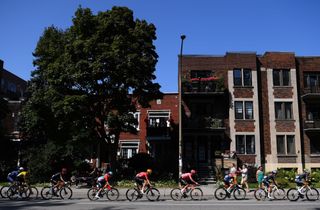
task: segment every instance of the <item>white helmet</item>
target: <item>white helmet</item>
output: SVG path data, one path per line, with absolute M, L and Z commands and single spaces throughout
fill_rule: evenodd
M 20 166 L 19 171 L 24 171 L 24 169 L 25 168 L 21 167 Z

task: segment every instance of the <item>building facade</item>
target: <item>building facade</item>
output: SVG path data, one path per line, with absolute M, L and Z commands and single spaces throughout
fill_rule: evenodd
M 213 177 L 219 169 L 226 169 L 233 163 L 241 164 L 246 163 L 252 166 L 263 165 L 267 171 L 279 168 L 296 169 L 300 172 L 304 167 L 311 168 L 320 168 L 320 146 L 318 142 L 320 131 L 319 121 L 320 99 L 319 83 L 320 77 L 320 57 L 297 57 L 294 53 L 272 52 L 267 52 L 262 56 L 252 52 L 241 53 L 230 52 L 223 56 L 185 55 L 179 58 L 179 66 L 181 73 L 182 106 L 183 164 L 185 169 L 196 168 L 202 177 Z
M 178 93 L 165 93 L 162 99 L 154 100 L 150 102 L 150 107 L 144 108 L 139 105 L 137 107 L 137 111 L 134 115 L 138 121 L 138 125 L 136 126 L 137 134 L 127 133 L 124 132 L 120 134 L 118 152 L 118 158 L 124 160 L 128 160 L 136 154 L 139 153 L 148 153 L 152 157 L 153 157 L 159 170 L 163 169 L 164 170 L 173 172 L 177 170 L 178 158 L 177 152 L 178 148 L 177 144 L 178 142 L 178 122 L 179 118 L 178 113 Z
M 18 124 L 23 102 L 24 102 L 25 93 L 27 85 L 27 82 L 19 77 L 10 72 L 3 67 L 4 62 L 0 59 L 0 96 L 7 101 L 8 109 L 9 107 L 9 112 L 6 117 L 2 122 L 7 135 L 11 140 L 18 141 L 20 140 L 20 136 Z

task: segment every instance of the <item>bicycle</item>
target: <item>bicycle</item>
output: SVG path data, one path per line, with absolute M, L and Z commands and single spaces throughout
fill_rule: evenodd
M 298 189 L 294 188 L 289 189 L 287 193 L 287 196 L 290 201 L 296 201 L 300 198 L 302 198 L 303 199 L 305 195 L 307 199 L 307 200 L 312 201 L 318 200 L 319 198 L 319 193 L 317 189 L 310 186 L 310 182 L 307 182 L 304 186 L 300 188 L 301 193 Z
M 218 187 L 215 191 L 214 195 L 216 199 L 221 200 L 225 200 L 227 197 L 230 198 L 232 194 L 233 196 L 236 200 L 244 200 L 246 196 L 246 192 L 242 187 L 237 184 L 233 184 L 233 186 L 228 190 L 223 186 Z
M 106 185 L 108 186 L 101 191 L 99 196 L 100 198 L 104 197 L 105 194 L 107 198 L 107 199 L 111 201 L 116 201 L 119 197 L 119 193 L 118 189 L 115 188 L 110 186 L 111 185 Z M 95 197 L 97 194 L 99 190 L 99 188 L 97 187 L 92 187 L 92 188 L 88 190 L 87 195 L 88 199 L 92 201 L 99 199 Z
M 270 193 L 275 200 L 284 200 L 286 196 L 286 192 L 285 192 L 284 188 L 277 186 L 279 185 L 274 185 L 271 189 Z M 265 200 L 267 198 L 268 192 L 266 187 L 262 187 L 264 188 L 257 188 L 259 189 L 255 190 L 254 195 L 257 201 L 258 200 Z
M 10 200 L 25 199 L 29 198 L 31 191 L 30 187 L 25 184 L 21 184 L 15 183 L 13 185 L 9 187 L 7 191 L 7 195 Z
M 126 198 L 130 201 L 134 201 L 143 197 L 144 194 L 145 194 L 148 200 L 151 201 L 155 201 L 159 200 L 160 194 L 159 190 L 153 187 L 150 187 L 150 185 L 145 186 L 148 187 L 143 195 L 137 186 L 133 188 L 128 189 L 126 193 Z
M 49 186 L 46 186 L 42 188 L 41 192 L 41 196 L 44 200 L 48 200 L 53 198 L 54 197 L 59 197 L 62 199 L 71 199 L 73 193 L 72 189 L 68 186 L 68 183 L 64 183 L 62 187 L 58 187 L 53 185 Z
M 198 187 L 194 187 L 200 185 L 196 185 L 192 184 L 187 187 L 185 192 L 183 193 L 182 193 L 180 188 L 175 188 L 171 190 L 170 194 L 171 198 L 175 201 L 179 201 L 183 198 L 188 198 L 190 195 L 191 200 L 202 200 L 203 196 L 203 191 Z

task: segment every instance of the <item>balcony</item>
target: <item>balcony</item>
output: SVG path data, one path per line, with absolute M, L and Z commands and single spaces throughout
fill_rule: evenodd
M 170 131 L 170 127 L 147 127 L 147 139 L 150 140 L 170 140 L 171 138 Z
M 313 87 L 307 87 L 303 89 L 303 93 L 301 97 L 306 101 L 306 100 L 310 101 L 308 100 L 319 100 L 320 98 L 320 87 L 316 86 L 311 86 Z
M 224 83 L 224 79 L 222 78 L 213 77 L 210 77 L 206 78 L 195 78 L 188 80 L 183 80 L 182 83 L 182 88 L 183 94 L 187 95 L 198 94 L 223 94 L 224 90 L 225 90 Z
M 201 116 L 197 117 L 188 119 L 190 118 L 188 118 L 184 120 L 183 125 L 183 129 L 200 129 L 208 131 L 224 131 L 225 129 L 224 120 L 222 119 L 209 116 Z
M 304 130 L 310 132 L 320 132 L 320 119 L 316 119 L 318 120 L 311 120 L 305 121 L 304 126 Z

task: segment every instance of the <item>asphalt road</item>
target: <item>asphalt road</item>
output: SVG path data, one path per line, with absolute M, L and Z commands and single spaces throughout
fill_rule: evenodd
M 275 209 L 288 210 L 302 210 L 306 209 L 311 210 L 320 210 L 320 201 L 313 201 L 315 202 L 300 200 L 296 202 L 291 202 L 286 200 L 280 201 L 257 201 L 252 199 L 240 201 L 230 200 L 219 201 L 210 199 L 201 201 L 179 201 L 163 200 L 156 202 L 150 202 L 146 200 L 141 200 L 133 202 L 129 202 L 124 200 L 113 202 L 103 200 L 95 201 L 90 201 L 87 199 L 72 199 L 70 200 L 51 200 L 47 201 L 43 200 L 36 200 L 18 201 L 0 200 L 0 209 L 3 210 L 62 210 L 118 210 L 122 209 L 129 210 L 134 210 L 138 209 L 147 210 L 168 210 L 172 209 L 179 210 L 193 210 L 197 209 L 206 210 L 213 210 L 211 209 L 220 210 L 258 210 L 266 209 L 271 210 Z

